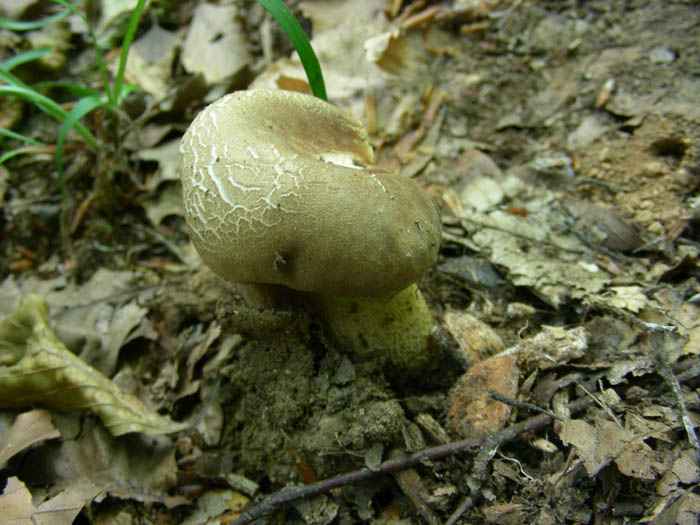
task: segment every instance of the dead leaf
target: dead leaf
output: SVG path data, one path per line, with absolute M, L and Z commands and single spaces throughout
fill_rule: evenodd
M 31 516 L 35 509 L 32 503 L 31 493 L 27 489 L 23 482 L 15 477 L 9 477 L 3 493 L 0 497 L 0 524 L 4 525 L 6 524 L 33 525 Z
M 672 468 L 668 470 L 656 485 L 656 493 L 661 496 L 667 496 L 680 488 L 679 484 L 689 485 L 697 482 L 700 478 L 700 469 L 690 456 L 691 455 L 683 453 L 674 462 Z
M 654 480 L 657 473 L 663 469 L 663 465 L 659 464 L 654 456 L 652 449 L 630 431 L 611 421 L 596 422 L 594 426 L 582 420 L 569 419 L 562 424 L 558 434 L 564 443 L 573 445 L 582 461 L 589 476 L 594 476 L 604 467 L 614 460 L 621 473 L 627 476 L 644 480 Z
M 555 207 L 538 200 L 523 203 L 530 213 L 526 219 L 500 210 L 486 213 L 471 209 L 464 209 L 463 224 L 473 242 L 488 256 L 489 262 L 506 269 L 510 282 L 516 286 L 526 286 L 551 306 L 558 307 L 570 297 L 585 296 L 602 292 L 610 280 L 609 276 L 601 271 L 594 265 L 582 265 L 581 254 L 587 250 L 573 235 L 565 236 L 560 232 L 565 231 L 567 218 L 560 214 Z
M 11 477 L 7 481 L 4 492 L 0 497 L 0 525 L 71 525 L 84 506 L 98 495 L 100 490 L 88 483 L 77 484 L 63 491 L 37 507 L 33 506 L 31 494 L 22 481 L 15 477 Z
M 201 73 L 208 84 L 216 84 L 239 73 L 252 60 L 243 28 L 239 18 L 239 5 L 215 5 L 201 2 L 196 8 L 182 49 L 181 62 L 190 73 Z
M 17 287 L 17 294 L 13 293 L 12 308 L 16 310 L 20 295 L 38 294 L 44 297 L 50 308 L 52 323 L 57 336 L 72 352 L 105 375 L 110 377 L 115 372 L 120 350 L 141 323 L 152 324 L 146 317 L 147 309 L 142 307 L 137 299 L 128 300 L 133 296 L 132 292 L 126 293 L 135 287 L 136 273 L 129 271 L 114 271 L 101 268 L 86 282 L 80 285 L 67 282 L 66 276 L 46 281 L 36 278 L 22 280 Z M 151 337 L 147 333 L 153 334 L 153 330 L 145 329 L 140 336 Z M 2 312 L 9 316 L 11 311 Z M 125 312 L 117 312 L 125 307 Z
M 116 436 L 129 432 L 142 432 L 153 434 L 175 432 L 184 429 L 187 424 L 174 422 L 168 418 L 146 409 L 138 399 L 122 391 L 111 381 L 69 351 L 56 336 L 49 325 L 47 308 L 43 298 L 37 295 L 30 295 L 23 298 L 17 311 L 3 321 L 0 327 L 0 363 L 3 367 L 0 371 L 0 407 L 19 408 L 35 402 L 61 411 L 81 411 L 91 409 Z
M 505 424 L 513 408 L 492 398 L 487 390 L 492 389 L 507 397 L 513 398 L 517 393 L 519 370 L 516 364 L 516 357 L 509 355 L 497 355 L 475 365 L 458 380 L 449 392 L 447 414 L 448 424 L 452 431 L 465 438 L 482 433 L 497 430 Z
M 181 525 L 197 525 L 208 522 L 211 519 L 226 514 L 227 521 L 219 520 L 223 523 L 227 523 L 237 518 L 243 509 L 251 500 L 241 493 L 227 489 L 216 489 L 208 491 L 196 500 L 196 508 L 186 519 L 182 521 Z
M 678 327 L 678 332 L 688 338 L 682 351 L 682 355 L 700 355 L 700 307 L 696 304 L 686 301 L 680 292 L 665 285 L 653 294 L 654 301 L 649 308 L 644 310 L 640 316 L 646 321 L 652 322 L 663 325 L 668 324 L 673 324 Z
M 182 195 L 180 186 L 175 184 L 168 184 L 158 194 L 156 198 L 143 201 L 141 204 L 148 218 L 153 226 L 158 228 L 165 217 L 173 215 L 184 217 L 184 205 L 182 199 Z
M 627 252 L 635 249 L 642 245 L 644 241 L 634 227 L 620 217 L 616 211 L 611 209 L 602 207 L 579 199 L 572 199 L 566 203 L 568 209 L 576 219 L 581 231 L 585 233 L 595 230 L 602 235 L 601 242 L 609 249 L 623 252 Z
M 180 37 L 176 34 L 166 30 L 154 23 L 149 30 L 133 42 L 126 65 L 126 74 L 129 80 L 154 97 L 157 102 L 165 97 L 170 87 L 169 83 L 172 77 L 172 68 L 176 53 L 176 47 L 180 41 Z M 119 66 L 115 60 L 114 67 Z
M 472 315 L 465 312 L 449 311 L 444 314 L 444 321 L 448 330 L 458 344 L 460 356 L 456 356 L 463 364 L 470 366 L 491 356 L 502 350 L 503 346 L 502 340 L 492 328 Z
M 519 366 L 528 372 L 536 368 L 543 369 L 562 363 L 567 363 L 572 360 L 580 358 L 584 355 L 588 347 L 588 334 L 585 328 L 581 326 L 567 330 L 563 327 L 543 325 L 541 332 L 505 350 L 503 354 L 517 354 Z
M 79 482 L 86 481 L 114 497 L 152 503 L 160 502 L 171 508 L 188 502 L 184 497 L 171 495 L 167 492 L 177 483 L 177 465 L 175 459 L 175 447 L 168 438 L 161 436 L 145 436 L 141 434 L 132 434 L 121 436 L 113 436 L 102 425 L 87 421 L 76 440 L 66 440 L 60 448 L 49 451 L 45 457 L 41 458 L 42 466 L 35 466 L 35 470 L 46 469 L 42 483 L 53 483 L 59 486 L 65 485 L 69 487 Z
M 178 138 L 158 145 L 151 148 L 141 148 L 134 154 L 139 158 L 144 160 L 158 162 L 160 170 L 149 181 L 149 187 L 155 191 L 156 187 L 162 182 L 167 181 L 175 181 L 179 182 L 180 178 L 177 171 L 177 167 L 179 160 L 179 149 L 180 139 Z M 185 215 L 181 211 L 180 215 Z
M 41 409 L 37 409 L 18 415 L 13 425 L 8 434 L 7 438 L 0 451 L 0 468 L 2 468 L 9 459 L 21 451 L 38 442 L 43 440 L 55 438 L 60 436 L 59 431 L 52 425 L 49 411 Z
M 32 518 L 34 525 L 71 525 L 84 506 L 98 496 L 102 490 L 86 480 L 79 480 L 49 500 L 38 506 Z

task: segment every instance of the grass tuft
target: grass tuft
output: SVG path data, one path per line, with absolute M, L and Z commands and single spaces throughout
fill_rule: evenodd
M 318 98 L 327 101 L 327 96 L 323 77 L 320 65 L 311 45 L 299 23 L 286 6 L 281 0 L 257 0 L 261 5 L 273 16 L 290 40 L 298 54 L 305 71 L 313 94 Z
M 0 85 L 0 95 L 8 95 L 25 100 L 61 123 L 56 145 L 55 160 L 62 200 L 67 203 L 67 193 L 65 185 L 63 167 L 63 146 L 69 132 L 74 128 L 78 131 L 88 145 L 94 149 L 98 150 L 98 141 L 80 122 L 82 118 L 98 108 L 102 108 L 111 113 L 117 113 L 125 96 L 136 88 L 123 83 L 128 54 L 147 0 L 139 0 L 132 12 L 123 39 L 117 73 L 111 83 L 95 35 L 84 13 L 78 9 L 84 0 L 78 0 L 74 3 L 63 0 L 52 0 L 64 8 L 61 12 L 37 21 L 19 22 L 0 18 L 0 28 L 18 31 L 38 30 L 73 13 L 85 22 L 96 59 L 99 73 L 103 81 L 103 91 L 99 91 L 87 86 L 68 83 L 42 83 L 31 87 L 11 73 L 12 69 L 22 64 L 36 60 L 52 50 L 48 48 L 33 49 L 11 57 L 0 64 L 0 79 L 7 85 Z M 63 87 L 80 97 L 69 112 L 39 91 L 50 87 Z M 30 144 L 37 145 L 32 139 L 1 128 L 0 135 Z M 0 163 L 26 150 L 22 147 L 4 153 L 0 158 Z

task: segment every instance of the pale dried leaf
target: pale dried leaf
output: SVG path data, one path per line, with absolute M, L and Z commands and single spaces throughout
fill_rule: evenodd
M 4 492 L 0 497 L 0 525 L 71 525 L 84 506 L 91 501 L 99 494 L 100 490 L 88 482 L 78 482 L 35 508 L 32 502 L 32 495 L 21 480 L 15 477 L 10 477 L 7 482 Z
M 142 89 L 153 96 L 156 101 L 165 97 L 169 90 L 173 63 L 176 53 L 176 48 L 180 42 L 180 37 L 176 34 L 168 31 L 155 24 L 150 29 L 134 42 L 130 49 L 129 58 L 126 65 L 126 74 L 130 80 Z
M 186 519 L 182 521 L 182 525 L 198 525 L 202 523 L 208 523 L 210 519 L 226 513 L 239 513 L 251 500 L 239 492 L 227 489 L 221 489 L 207 491 L 200 497 L 196 500 L 196 507 L 192 513 Z M 227 518 L 234 519 L 238 516 L 227 514 Z
M 564 444 L 570 444 L 574 446 L 579 456 L 584 462 L 584 466 L 589 475 L 593 476 L 609 462 L 611 457 L 606 454 L 607 450 L 600 450 L 596 438 L 594 426 L 582 420 L 577 420 L 569 419 L 562 424 L 559 434 L 561 439 Z
M 548 326 L 544 325 L 541 332 L 507 349 L 500 354 L 517 355 L 519 364 L 526 372 L 536 368 L 546 368 L 561 363 L 565 363 L 583 356 L 587 350 L 589 337 L 585 328 L 581 326 L 571 329 L 555 326 Z
M 34 525 L 71 525 L 84 506 L 95 498 L 102 490 L 87 481 L 79 481 L 64 490 L 49 500 L 38 506 L 32 517 Z
M 696 525 L 698 522 L 698 516 L 700 516 L 700 496 L 692 492 L 687 492 L 681 501 L 676 516 L 676 524 L 681 525 Z
M 356 20 L 344 18 L 332 31 L 328 31 L 315 35 L 311 42 L 322 68 L 328 97 L 336 103 L 346 107 L 353 106 L 352 113 L 359 116 L 364 108 L 364 100 L 357 95 L 369 90 L 379 94 L 391 77 L 376 65 L 366 59 L 363 46 L 359 43 L 382 32 L 386 27 L 386 23 L 379 20 L 360 23 Z M 281 76 L 302 79 L 307 78 L 298 56 L 295 52 L 291 58 L 283 58 L 272 63 L 254 80 L 252 87 L 262 87 L 277 88 L 277 81 Z M 382 120 L 382 100 L 377 101 L 380 112 L 378 119 Z M 379 122 L 377 127 L 382 128 L 386 125 Z M 391 107 L 395 107 L 395 101 L 391 100 Z
M 474 316 L 465 312 L 449 311 L 444 314 L 444 323 L 450 333 L 458 344 L 459 354 L 455 357 L 465 365 L 470 366 L 497 353 L 503 349 L 503 342 L 496 332 L 488 325 Z
M 383 6 L 375 0 L 356 0 L 352 2 L 330 2 L 326 0 L 305 0 L 299 3 L 300 8 L 305 17 L 309 18 L 312 22 L 314 36 L 336 28 L 340 24 L 344 21 L 350 19 L 359 24 L 367 24 L 382 14 Z
M 238 17 L 238 12 L 240 8 L 236 5 L 225 5 L 219 6 L 201 2 L 196 8 L 182 50 L 181 61 L 189 73 L 202 73 L 208 85 L 215 84 L 235 75 L 252 61 L 244 31 Z
M 36 293 L 45 297 L 51 311 L 56 334 L 67 347 L 89 364 L 107 376 L 111 376 L 115 373 L 120 349 L 133 327 L 138 326 L 140 321 L 145 319 L 146 309 L 138 307 L 127 306 L 129 315 L 117 314 L 119 309 L 126 307 L 109 298 L 118 298 L 134 287 L 135 273 L 127 271 L 113 271 L 101 268 L 85 283 L 81 285 L 72 284 L 65 285 L 60 289 L 44 293 L 34 284 L 22 285 L 23 294 Z M 138 301 L 134 300 L 126 303 L 138 306 Z
M 663 325 L 672 324 L 676 326 L 680 334 L 687 337 L 687 341 L 683 349 L 683 354 L 700 355 L 700 306 L 686 301 L 679 291 L 671 288 L 662 288 L 654 293 L 653 297 L 655 301 L 640 316 L 646 321 L 652 322 Z
M 13 425 L 8 434 L 7 438 L 0 451 L 0 468 L 13 456 L 37 442 L 61 436 L 59 432 L 52 424 L 49 411 L 41 409 L 37 409 L 18 415 Z
M 149 186 L 155 190 L 156 186 L 164 181 L 179 181 L 180 179 L 177 169 L 179 158 L 179 149 L 180 139 L 177 138 L 151 148 L 141 148 L 134 154 L 139 158 L 144 160 L 158 162 L 160 170 L 149 181 Z M 181 211 L 179 215 L 184 215 Z
M 667 470 L 663 476 L 656 485 L 656 493 L 661 496 L 666 496 L 680 489 L 679 484 L 689 485 L 693 483 L 697 483 L 700 478 L 700 469 L 689 454 L 683 454 L 675 460 L 671 469 Z
M 33 525 L 31 518 L 34 508 L 32 501 L 31 494 L 22 481 L 15 477 L 10 477 L 7 481 L 5 488 L 2 495 L 0 495 L 0 525 Z
M 167 216 L 176 215 L 181 217 L 184 216 L 184 207 L 182 199 L 181 190 L 178 185 L 168 184 L 163 190 L 159 192 L 156 198 L 143 201 L 141 204 L 149 220 L 154 227 L 159 227 L 161 223 Z
M 642 287 L 638 286 L 614 286 L 609 288 L 610 295 L 608 299 L 608 304 L 616 308 L 624 309 L 636 313 L 642 310 L 647 304 L 647 298 Z
M 464 225 L 470 234 L 471 240 L 487 254 L 490 262 L 507 270 L 509 279 L 515 286 L 527 286 L 544 301 L 555 307 L 561 305 L 570 297 L 578 295 L 582 296 L 601 292 L 610 280 L 607 275 L 593 267 L 581 265 L 581 255 L 585 250 L 585 246 L 573 236 L 565 236 L 558 232 L 565 231 L 567 218 L 543 199 L 542 202 L 528 202 L 528 208 L 532 212 L 525 218 L 500 211 L 485 213 L 474 210 L 464 210 Z M 551 255 L 554 249 L 557 254 L 556 258 Z M 524 237 L 533 241 L 523 241 Z M 528 248 L 523 249 L 524 242 Z
M 592 304 L 637 312 L 647 305 L 647 300 L 639 287 L 615 287 L 610 276 L 592 262 L 586 261 L 585 256 L 588 249 L 574 233 L 567 233 L 570 229 L 569 218 L 560 207 L 552 205 L 552 195 L 546 195 L 524 202 L 529 212 L 526 218 L 498 210 L 486 213 L 473 209 L 465 209 L 462 216 L 464 226 L 470 235 L 470 239 L 488 258 L 491 263 L 506 269 L 510 282 L 515 285 L 529 287 L 540 299 L 557 308 L 570 299 L 584 300 Z

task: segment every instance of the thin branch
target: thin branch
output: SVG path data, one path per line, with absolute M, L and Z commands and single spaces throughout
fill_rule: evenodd
M 480 446 L 485 448 L 479 453 L 488 457 L 490 450 L 494 454 L 500 445 L 514 440 L 526 433 L 536 432 L 551 423 L 554 418 L 554 414 L 544 413 L 510 426 L 489 436 L 478 436 L 421 451 L 405 457 L 392 459 L 382 463 L 375 471 L 364 468 L 312 484 L 301 487 L 283 490 L 263 498 L 260 502 L 241 515 L 237 520 L 233 521 L 233 525 L 245 525 L 298 499 L 316 496 L 336 488 L 368 480 L 381 475 L 390 474 L 416 465 L 427 459 L 435 460 Z M 671 367 L 675 373 L 680 373 L 685 377 L 684 371 L 695 372 L 700 362 L 697 358 L 680 363 L 676 363 Z M 577 414 L 595 402 L 589 396 L 573 401 L 568 407 L 570 416 Z M 460 506 L 464 506 L 464 510 L 457 509 L 452 516 L 456 516 L 455 520 L 475 503 L 469 496 Z M 475 465 L 475 475 L 477 470 Z
M 553 418 L 547 414 L 540 414 L 502 430 L 491 436 L 478 436 L 421 451 L 405 457 L 392 459 L 384 462 L 374 471 L 364 468 L 315 483 L 301 487 L 282 490 L 265 498 L 234 521 L 232 525 L 244 525 L 252 522 L 271 512 L 299 499 L 315 496 L 346 485 L 366 481 L 377 476 L 389 474 L 417 465 L 424 460 L 435 460 L 483 445 L 488 441 L 490 445 L 498 445 L 515 439 L 524 433 L 537 431 L 550 423 Z M 570 405 L 570 411 L 572 415 L 592 404 L 592 400 L 583 397 Z
M 659 362 L 657 365 L 657 370 L 663 378 L 674 397 L 677 405 L 677 408 L 680 413 L 683 426 L 687 435 L 689 444 L 695 453 L 695 462 L 700 465 L 700 444 L 694 430 L 694 425 L 692 421 L 684 399 L 679 380 L 676 378 L 667 362 Z
M 488 389 L 488 393 L 493 399 L 505 404 L 518 408 L 537 412 L 539 413 L 548 415 L 553 418 L 560 421 L 565 421 L 565 418 L 562 417 L 555 414 L 551 411 L 543 408 L 533 403 L 523 402 L 510 398 L 492 389 Z
M 471 496 L 466 496 L 462 501 L 456 510 L 453 512 L 445 523 L 445 525 L 454 525 L 465 512 L 474 505 L 475 501 Z

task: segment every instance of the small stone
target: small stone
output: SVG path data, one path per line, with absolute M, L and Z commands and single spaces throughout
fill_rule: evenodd
M 666 64 L 670 63 L 674 61 L 676 57 L 675 53 L 669 49 L 663 46 L 658 46 L 651 50 L 649 57 L 650 61 L 654 64 Z

